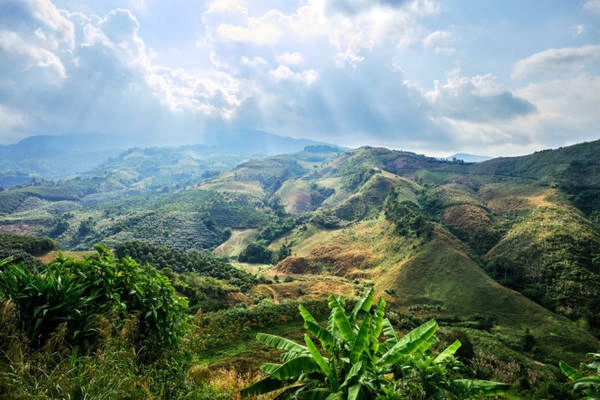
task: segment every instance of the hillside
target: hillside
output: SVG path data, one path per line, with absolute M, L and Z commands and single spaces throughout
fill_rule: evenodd
M 135 138 L 116 135 L 95 133 L 63 135 L 46 135 L 32 136 L 10 145 L 0 145 L 0 188 L 16 186 L 30 182 L 34 179 L 63 179 L 75 174 L 82 173 L 95 169 L 92 173 L 96 175 L 103 171 L 129 178 L 128 171 L 121 170 L 132 168 L 138 173 L 149 179 L 155 185 L 164 183 L 156 183 L 166 174 L 158 168 L 175 168 L 172 174 L 179 181 L 186 178 L 190 174 L 214 173 L 233 166 L 246 157 L 266 156 L 300 151 L 307 146 L 319 146 L 323 144 L 314 141 L 284 137 L 260 131 L 248 130 L 236 131 L 212 131 L 197 135 L 197 145 L 178 146 L 174 143 L 160 141 L 156 138 L 148 137 Z M 124 150 L 137 148 L 121 155 Z
M 214 155 L 204 147 L 156 148 L 132 148 L 91 171 L 62 181 L 40 181 L 0 192 L 0 231 L 49 236 L 63 249 L 88 250 L 100 242 L 114 249 L 124 245 L 144 249 L 131 255 L 166 270 L 177 290 L 196 300 L 196 309 L 212 310 L 209 321 L 220 321 L 224 309 L 238 304 L 245 310 L 259 310 L 262 303 L 285 308 L 290 301 L 323 301 L 329 292 L 350 297 L 371 287 L 388 302 L 390 316 L 399 327 L 407 328 L 428 318 L 438 319 L 444 336 L 463 332 L 475 346 L 478 362 L 489 363 L 489 352 L 496 354 L 496 363 L 506 369 L 514 359 L 526 370 L 549 376 L 560 359 L 575 363 L 599 348 L 600 321 L 597 300 L 600 296 L 600 259 L 599 206 L 595 199 L 600 187 L 600 169 L 595 157 L 600 141 L 520 157 L 495 159 L 474 164 L 453 160 L 441 160 L 408 152 L 368 147 L 345 151 L 330 146 L 312 145 L 297 153 L 261 158 L 241 159 L 236 156 Z M 227 363 L 230 345 L 213 338 L 226 355 L 214 357 L 216 363 Z M 228 271 L 225 275 L 193 266 L 206 262 Z M 246 337 L 241 324 L 227 334 L 232 338 Z M 246 347 L 240 344 L 235 357 L 246 357 Z M 245 327 L 261 327 L 249 316 Z M 211 259 L 205 251 L 214 251 L 221 259 Z M 231 272 L 234 265 L 244 273 L 240 277 Z M 286 311 L 284 322 L 295 313 Z M 192 274 L 209 274 L 199 279 Z

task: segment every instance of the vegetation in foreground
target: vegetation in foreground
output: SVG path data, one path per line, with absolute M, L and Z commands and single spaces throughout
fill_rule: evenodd
M 300 312 L 304 320 L 304 327 L 310 334 L 304 334 L 305 346 L 282 337 L 268 334 L 258 334 L 257 339 L 265 344 L 286 351 L 281 357 L 283 364 L 265 363 L 260 368 L 270 376 L 241 391 L 244 396 L 267 393 L 281 389 L 277 399 L 365 399 L 424 399 L 471 398 L 478 395 L 495 395 L 503 392 L 510 385 L 489 381 L 459 378 L 459 365 L 454 355 L 462 344 L 458 339 L 434 357 L 431 348 L 436 342 L 434 335 L 438 327 L 434 319 L 412 330 L 402 338 L 398 338 L 390 321 L 384 317 L 386 304 L 384 298 L 374 305 L 374 292 L 371 288 L 355 305 L 350 314 L 346 314 L 343 297 L 329 296 L 330 315 L 326 327 L 321 326 L 305 307 L 300 305 Z M 313 341 L 318 339 L 321 349 Z
M 332 296 L 327 300 L 275 303 L 266 299 L 251 307 L 241 306 L 205 313 L 200 309 L 193 315 L 189 314 L 184 300 L 176 294 L 168 278 L 149 264 L 141 265 L 129 258 L 116 259 L 104 247 L 98 247 L 96 254 L 80 260 L 59 257 L 40 270 L 28 268 L 21 262 L 4 260 L 0 269 L 0 298 L 2 302 L 0 332 L 0 397 L 10 399 L 96 398 L 151 398 L 232 399 L 241 394 L 272 399 L 265 387 L 283 389 L 292 398 L 301 398 L 309 392 L 353 398 L 444 398 L 469 398 L 505 390 L 508 386 L 480 379 L 509 379 L 511 398 L 570 397 L 568 386 L 553 380 L 552 369 L 526 370 L 531 378 L 501 369 L 510 367 L 500 360 L 502 349 L 496 356 L 473 350 L 472 335 L 446 329 L 436 341 L 437 323 L 385 310 L 385 300 L 373 305 L 373 289 L 368 289 L 362 299 L 345 302 L 343 298 Z M 275 363 L 279 353 L 250 340 L 258 332 L 260 341 L 285 351 L 282 364 Z M 301 336 L 301 325 L 309 332 L 303 338 L 305 344 L 299 344 L 292 339 Z M 411 330 L 401 337 L 396 334 L 398 327 Z M 462 354 L 466 363 L 460 364 L 454 356 Z M 539 388 L 529 387 L 531 379 L 538 381 Z M 261 373 L 257 365 L 264 363 Z

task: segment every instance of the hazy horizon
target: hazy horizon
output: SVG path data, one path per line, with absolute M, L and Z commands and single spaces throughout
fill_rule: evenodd
M 512 156 L 599 139 L 600 101 L 600 0 L 561 2 L 536 1 L 526 2 L 402 0 L 338 0 L 258 1 L 230 0 L 161 2 L 154 0 L 5 0 L 0 3 L 0 55 L 4 61 L 0 69 L 0 144 L 12 144 L 28 136 L 96 132 L 159 143 L 191 144 L 210 132 L 252 129 L 287 137 L 309 139 L 348 147 L 379 146 L 444 157 L 458 152 L 491 156 Z

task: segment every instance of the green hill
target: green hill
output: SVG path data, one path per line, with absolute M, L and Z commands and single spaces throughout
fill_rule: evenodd
M 517 392 L 534 399 L 536 381 L 556 382 L 556 363 L 562 359 L 575 364 L 600 347 L 600 233 L 599 228 L 600 168 L 596 159 L 600 141 L 519 157 L 495 159 L 475 164 L 433 158 L 408 152 L 367 147 L 346 151 L 323 145 L 310 146 L 297 153 L 242 160 L 236 156 L 210 155 L 204 147 L 130 149 L 90 172 L 60 181 L 41 180 L 0 191 L 0 231 L 51 237 L 55 242 L 24 240 L 35 245 L 51 243 L 64 250 L 88 250 L 100 242 L 112 248 L 133 247 L 126 253 L 163 270 L 179 293 L 187 295 L 196 314 L 196 331 L 185 341 L 206 358 L 201 365 L 231 365 L 238 362 L 252 366 L 275 355 L 259 353 L 249 344 L 257 328 L 298 336 L 297 301 L 316 307 L 322 316 L 328 293 L 356 296 L 371 287 L 388 302 L 388 316 L 397 329 L 406 330 L 434 317 L 440 324 L 442 342 L 458 335 L 473 347 L 469 359 L 471 373 L 509 382 Z M 256 264 L 240 263 L 251 253 Z M 7 244 L 14 236 L 0 236 Z

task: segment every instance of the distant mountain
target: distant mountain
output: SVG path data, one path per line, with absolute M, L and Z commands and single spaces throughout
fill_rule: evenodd
M 476 163 L 486 161 L 492 159 L 492 157 L 479 155 L 474 155 L 466 153 L 457 153 L 453 155 L 446 158 L 449 160 L 457 159 L 455 160 L 461 160 L 467 163 Z
M 205 134 L 201 143 L 216 149 L 227 154 L 236 154 L 259 155 L 267 156 L 272 155 L 296 153 L 302 151 L 306 146 L 323 145 L 323 142 L 318 142 L 306 139 L 299 139 L 280 136 L 261 131 L 247 130 L 240 130 L 217 131 Z
M 31 136 L 15 144 L 0 146 L 0 187 L 10 187 L 29 182 L 34 178 L 53 179 L 61 179 L 79 173 L 90 171 L 109 159 L 117 156 L 124 151 L 136 147 L 142 148 L 155 147 L 174 147 L 165 142 L 151 141 L 111 134 L 88 133 L 85 134 Z M 222 155 L 242 157 L 257 156 L 267 156 L 299 152 L 305 147 L 323 145 L 323 143 L 302 139 L 283 137 L 260 131 L 250 130 L 213 131 L 205 134 L 200 144 L 193 144 L 193 152 L 214 156 Z
M 54 136 L 49 135 L 28 137 L 15 144 L 0 146 L 0 187 L 8 187 L 27 182 L 34 178 L 56 179 L 89 170 L 109 158 L 117 155 L 124 150 L 135 145 L 135 141 L 121 136 L 89 133 L 91 134 L 66 135 Z

